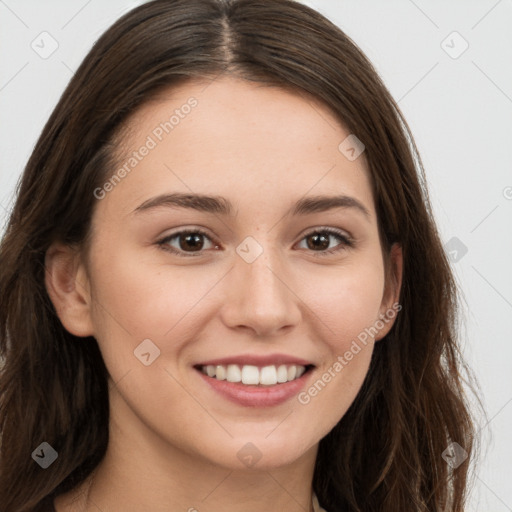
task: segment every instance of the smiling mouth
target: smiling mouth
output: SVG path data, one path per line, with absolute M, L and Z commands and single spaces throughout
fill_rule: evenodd
M 297 380 L 312 369 L 315 365 L 305 365 L 307 366 L 289 364 L 271 365 L 260 367 L 253 365 L 244 365 L 231 364 L 227 365 L 196 365 L 194 368 L 212 379 L 234 383 L 238 383 L 249 386 L 272 386 Z

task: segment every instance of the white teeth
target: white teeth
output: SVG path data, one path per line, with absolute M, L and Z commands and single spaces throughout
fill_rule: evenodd
M 303 366 L 297 365 L 278 365 L 280 366 L 271 365 L 259 368 L 253 365 L 243 365 L 241 368 L 239 365 L 231 364 L 226 366 L 220 365 L 209 365 L 201 367 L 201 371 L 210 377 L 220 380 L 225 380 L 236 383 L 242 383 L 246 385 L 260 385 L 269 386 L 292 381 L 301 377 L 307 369 Z
M 215 378 L 219 380 L 226 380 L 226 368 L 223 366 L 217 365 L 216 367 L 215 374 Z
M 277 384 L 277 374 L 276 367 L 274 366 L 266 366 L 261 369 L 260 376 L 260 384 L 265 385 L 273 385 Z
M 242 367 L 241 378 L 243 384 L 251 385 L 255 385 L 259 384 L 259 371 L 258 367 L 250 365 L 246 365 Z
M 242 378 L 242 376 L 240 368 L 236 365 L 228 365 L 226 375 L 226 380 L 230 382 L 241 382 Z
M 288 370 L 286 366 L 287 365 L 280 365 L 277 369 L 277 382 L 282 383 L 287 382 L 288 380 Z

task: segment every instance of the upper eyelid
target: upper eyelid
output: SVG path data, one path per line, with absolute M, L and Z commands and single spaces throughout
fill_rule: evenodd
M 160 242 L 168 240 L 173 238 L 181 234 L 188 233 L 198 233 L 209 238 L 212 242 L 216 241 L 216 237 L 209 234 L 208 231 L 203 228 L 183 228 L 171 233 L 163 236 L 159 238 Z

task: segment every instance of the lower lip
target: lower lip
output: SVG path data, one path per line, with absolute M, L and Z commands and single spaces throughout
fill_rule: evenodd
M 224 380 L 218 380 L 208 376 L 196 369 L 196 370 L 202 378 L 211 388 L 232 402 L 247 407 L 267 407 L 279 405 L 287 401 L 298 394 L 304 386 L 305 382 L 309 377 L 312 369 L 306 372 L 299 378 L 289 382 L 268 386 L 261 386 L 245 385 L 241 383 L 235 383 Z

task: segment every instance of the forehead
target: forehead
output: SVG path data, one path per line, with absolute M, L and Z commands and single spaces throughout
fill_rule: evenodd
M 116 168 L 110 170 L 112 175 L 124 167 L 123 178 L 110 195 L 130 204 L 164 192 L 186 192 L 209 193 L 235 198 L 242 207 L 244 200 L 257 198 L 268 207 L 283 205 L 292 196 L 294 200 L 309 193 L 316 194 L 334 193 L 356 195 L 372 211 L 371 188 L 364 156 L 351 161 L 339 147 L 351 135 L 328 107 L 308 94 L 296 90 L 260 84 L 224 76 L 212 81 L 189 81 L 162 91 L 131 116 L 127 123 L 127 130 L 118 151 Z

